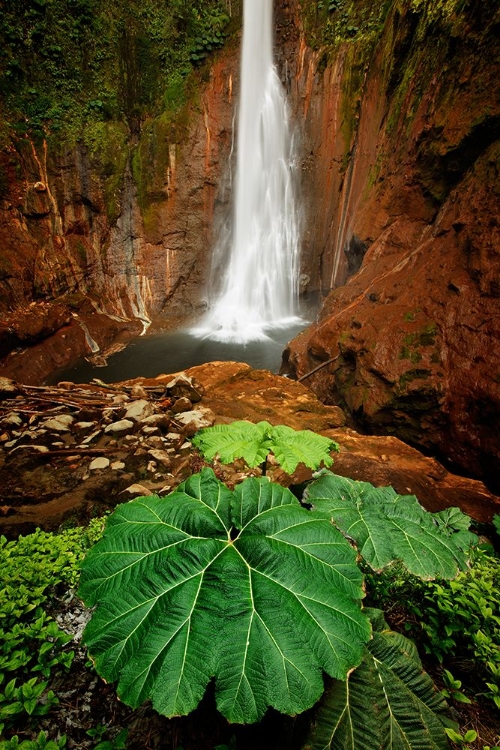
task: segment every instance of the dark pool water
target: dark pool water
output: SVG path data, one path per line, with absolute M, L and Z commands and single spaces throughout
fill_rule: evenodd
M 46 383 L 53 384 L 66 379 L 76 383 L 88 383 L 95 377 L 109 383 L 142 376 L 149 377 L 172 373 L 197 365 L 212 361 L 236 361 L 245 362 L 257 369 L 266 369 L 277 373 L 281 364 L 282 353 L 287 343 L 305 327 L 306 322 L 270 332 L 268 340 L 251 342 L 244 345 L 233 343 L 222 343 L 195 337 L 187 329 L 141 337 L 131 341 L 125 349 L 109 357 L 106 366 L 98 367 L 83 359 L 72 367 L 55 372 Z

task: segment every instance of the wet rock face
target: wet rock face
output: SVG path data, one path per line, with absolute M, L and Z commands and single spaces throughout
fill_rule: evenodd
M 58 340 L 59 362 L 54 362 L 54 353 L 38 350 L 34 357 L 45 360 L 37 376 L 26 382 L 39 382 L 53 369 L 107 347 L 120 332 L 138 335 L 151 320 L 160 328 L 172 326 L 199 313 L 203 306 L 200 296 L 205 285 L 217 207 L 224 209 L 216 187 L 222 184 L 232 146 L 233 82 L 238 66 L 237 49 L 220 55 L 199 83 L 196 101 L 186 106 L 181 127 L 167 126 L 162 118 L 143 123 L 140 133 L 130 133 L 123 123 L 108 123 L 95 143 L 66 148 L 53 140 L 42 144 L 14 137 L 0 152 L 0 174 L 2 178 L 0 206 L 0 317 L 23 311 L 14 324 L 0 324 L 0 359 L 18 348 L 50 340 L 66 324 L 56 318 L 78 316 L 89 331 L 94 344 L 74 326 L 68 341 Z M 46 307 L 56 298 L 58 302 L 46 326 L 24 313 L 34 301 Z M 19 378 L 24 365 L 5 371 L 8 376 Z M 37 335 L 31 331 L 37 321 Z
M 304 381 L 327 403 L 342 405 L 352 421 L 375 433 L 394 435 L 435 454 L 499 491 L 500 439 L 495 434 L 500 412 L 499 356 L 500 314 L 500 237 L 498 215 L 500 157 L 498 87 L 499 42 L 494 18 L 487 19 L 480 7 L 471 5 L 452 17 L 436 16 L 430 24 L 425 11 L 415 14 L 395 3 L 389 10 L 381 36 L 363 62 L 363 40 L 340 46 L 332 58 L 307 47 L 304 38 L 291 89 L 309 156 L 302 169 L 304 190 L 308 203 L 305 266 L 312 288 L 335 289 L 326 299 L 318 323 L 295 339 L 286 353 L 284 372 L 301 377 L 323 363 L 329 363 Z

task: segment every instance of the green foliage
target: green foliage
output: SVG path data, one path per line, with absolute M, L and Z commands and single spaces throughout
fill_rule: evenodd
M 498 534 L 500 535 L 500 515 L 496 514 L 495 514 L 493 518 L 493 523 L 497 533 Z
M 454 580 L 420 581 L 401 570 L 396 576 L 368 576 L 368 588 L 373 602 L 388 606 L 395 602 L 404 607 L 408 613 L 407 628 L 428 654 L 441 661 L 451 658 L 464 662 L 469 660 L 474 662 L 476 676 L 483 681 L 485 695 L 500 708 L 500 560 L 480 548 L 472 551 L 470 568 L 460 573 Z
M 364 643 L 369 639 L 370 627 L 360 608 L 362 578 L 356 564 L 355 552 L 334 527 L 318 515 L 302 508 L 291 492 L 265 479 L 248 478 L 232 492 L 219 482 L 210 468 L 192 477 L 167 498 L 143 497 L 119 507 L 110 517 L 103 540 L 90 551 L 82 569 L 80 594 L 89 606 L 99 605 L 84 635 L 98 672 L 108 680 L 118 680 L 118 694 L 125 703 L 136 707 L 150 697 L 156 709 L 167 716 L 187 714 L 197 706 L 209 682 L 214 678 L 218 710 L 232 722 L 254 722 L 261 718 L 269 705 L 291 715 L 312 706 L 323 692 L 322 670 L 342 680 L 359 663 Z
M 386 16 L 390 3 L 385 0 L 379 0 L 375 2 L 360 2 L 360 0 L 301 0 L 302 12 L 309 43 L 314 47 L 332 46 L 336 47 L 343 42 L 360 41 L 369 48 L 377 38 Z
M 268 454 L 272 452 L 284 471 L 290 474 L 294 472 L 300 462 L 312 469 L 317 469 L 322 463 L 326 466 L 331 466 L 333 462 L 330 452 L 340 450 L 334 441 L 308 430 L 297 431 L 284 425 L 272 426 L 264 421 L 255 424 L 245 421 L 236 421 L 228 425 L 218 425 L 200 430 L 194 437 L 192 442 L 208 460 L 212 460 L 218 455 L 222 463 L 230 463 L 237 458 L 243 458 L 249 467 L 253 468 L 266 462 Z
M 94 750 L 125 750 L 128 730 L 124 729 L 117 734 L 112 740 L 102 740 L 107 731 L 107 727 L 99 724 L 98 726 L 87 731 L 86 734 L 99 742 L 95 745 Z
M 37 682 L 37 677 L 35 677 L 16 688 L 16 678 L 12 679 L 4 688 L 4 693 L 0 695 L 0 720 L 3 722 L 8 719 L 18 718 L 23 715 L 34 716 L 41 716 L 45 715 L 49 712 L 51 707 L 59 702 L 52 690 L 47 690 L 48 682 Z
M 425 579 L 438 577 L 451 578 L 466 567 L 470 547 L 478 539 L 468 530 L 470 519 L 455 507 L 436 514 L 427 513 L 422 507 L 415 496 L 400 496 L 390 487 L 376 488 L 371 484 L 348 479 L 325 471 L 307 489 L 305 498 L 315 510 L 330 518 L 343 534 L 354 540 L 362 557 L 375 571 L 380 571 L 395 561 L 400 560 L 411 573 Z
M 190 59 L 194 64 L 198 64 L 206 58 L 209 53 L 223 45 L 227 34 L 227 26 L 229 21 L 229 17 L 223 7 L 218 7 L 212 8 L 205 6 L 199 16 L 197 32 L 196 36 L 193 40 L 190 50 Z
M 446 669 L 443 672 L 443 681 L 446 687 L 440 692 L 444 697 L 463 703 L 471 703 L 470 699 L 465 694 L 461 692 L 462 682 L 454 678 L 452 674 Z
M 392 750 L 404 747 L 417 750 L 448 747 L 444 727 L 445 700 L 423 671 L 414 646 L 401 635 L 389 632 L 379 613 L 359 609 L 361 580 L 354 551 L 345 538 L 353 540 L 372 563 L 387 565 L 397 558 L 422 575 L 454 575 L 465 563 L 465 552 L 475 537 L 468 532 L 468 519 L 455 509 L 430 516 L 411 498 L 399 497 L 393 490 L 345 480 L 324 471 L 309 487 L 306 500 L 316 506 L 308 510 L 287 490 L 264 479 L 247 478 L 232 492 L 216 479 L 210 468 L 192 477 L 167 498 L 142 497 L 120 507 L 111 515 L 103 540 L 90 551 L 83 565 L 80 593 L 89 606 L 98 606 L 84 636 L 98 672 L 107 680 L 118 680 L 118 697 L 134 707 L 151 697 L 156 710 L 168 716 L 190 713 L 200 701 L 209 682 L 214 679 L 217 707 L 232 722 L 256 722 L 270 705 L 284 713 L 297 713 L 312 705 L 322 693 L 321 668 L 337 680 L 321 708 L 310 748 L 379 747 L 390 737 Z M 256 466 L 269 451 L 270 425 L 237 423 L 233 430 L 206 430 L 205 455 L 242 456 Z M 370 630 L 371 620 L 377 633 L 366 646 L 363 661 L 358 667 Z
M 127 119 L 131 121 L 149 116 L 157 110 L 172 77 L 188 75 L 194 65 L 223 43 L 228 19 L 222 0 L 175 0 L 165 3 L 160 0 L 133 0 L 125 4 L 112 0 L 12 0 L 2 8 L 0 19 L 0 94 L 12 125 L 18 132 L 43 135 L 64 133 L 66 137 L 79 137 L 90 123 Z
M 0 729 L 17 725 L 20 721 L 25 723 L 27 717 L 44 716 L 58 701 L 49 687 L 49 681 L 58 670 L 70 668 L 74 653 L 64 648 L 73 639 L 62 631 L 45 609 L 57 585 L 61 583 L 74 587 L 79 579 L 78 564 L 87 549 L 101 534 L 103 523 L 97 519 L 86 529 L 71 529 L 56 535 L 39 531 L 8 543 L 4 536 L 0 539 Z
M 20 741 L 18 736 L 14 735 L 10 740 L 2 741 L 0 743 L 0 750 L 62 750 L 66 745 L 66 737 L 63 736 L 56 740 L 50 740 L 44 731 L 41 731 L 35 740 L 24 740 Z
M 444 750 L 449 747 L 444 730 L 445 726 L 453 726 L 446 716 L 446 703 L 442 695 L 437 692 L 430 677 L 424 672 L 414 644 L 403 636 L 390 630 L 384 620 L 382 612 L 375 610 L 365 610 L 372 622 L 374 632 L 372 640 L 367 644 L 361 665 L 351 674 L 346 682 L 335 681 L 327 690 L 320 704 L 311 733 L 304 750 L 366 750 L 370 748 L 383 748 L 387 750 Z

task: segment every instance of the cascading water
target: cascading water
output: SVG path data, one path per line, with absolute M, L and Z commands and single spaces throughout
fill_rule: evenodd
M 238 122 L 236 187 L 231 231 L 220 237 L 214 256 L 223 260 L 211 308 L 194 333 L 217 341 L 244 343 L 268 338 L 267 333 L 274 328 L 280 328 L 301 322 L 297 315 L 299 260 L 298 255 L 299 237 L 293 175 L 294 162 L 288 110 L 284 92 L 273 63 L 272 14 L 272 0 L 245 0 L 240 100 Z

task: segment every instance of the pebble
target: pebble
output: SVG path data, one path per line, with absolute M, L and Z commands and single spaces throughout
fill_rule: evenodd
M 113 461 L 115 462 L 111 463 L 111 469 L 116 470 L 116 471 L 121 470 L 125 468 L 125 463 L 121 461 Z
M 25 449 L 33 450 L 40 453 L 48 453 L 49 449 L 45 446 L 39 445 L 20 445 L 13 449 L 12 453 L 13 452 L 20 450 Z
M 109 459 L 105 457 L 100 457 L 93 459 L 89 466 L 89 470 L 105 469 L 105 468 L 109 467 L 110 463 Z
M 162 464 L 166 468 L 170 468 L 171 463 L 170 455 L 166 451 L 155 449 L 153 449 L 148 452 L 150 456 L 158 462 Z
M 134 422 L 128 419 L 123 419 L 116 422 L 107 425 L 105 429 L 105 433 L 116 433 L 129 431 L 134 428 Z
M 77 430 L 81 431 L 85 431 L 91 429 L 96 426 L 96 422 L 86 422 L 82 421 L 81 422 L 77 422 L 74 426 Z
M 134 399 L 147 399 L 148 397 L 147 393 L 141 385 L 137 384 L 131 388 L 131 397 Z
M 135 421 L 140 422 L 154 414 L 154 408 L 152 404 L 148 401 L 144 399 L 140 399 L 142 400 L 135 401 L 130 404 L 127 410 L 125 415 L 125 419 L 131 419 Z
M 132 496 L 146 496 L 151 494 L 150 490 L 142 485 L 137 483 L 131 485 L 125 489 L 120 494 L 127 493 Z
M 23 423 L 23 421 L 19 414 L 15 413 L 12 413 L 8 415 L 2 420 L 2 424 L 9 426 L 21 426 Z
M 70 432 L 69 428 L 74 423 L 74 419 L 71 415 L 67 414 L 61 414 L 56 417 L 50 418 L 42 423 L 44 428 L 58 432 Z
M 204 427 L 213 425 L 215 421 L 215 415 L 212 410 L 205 408 L 202 408 L 182 413 L 177 415 L 176 420 L 184 425 L 192 425 L 193 428 L 200 429 Z
M 83 445 L 87 445 L 100 435 L 102 431 L 98 429 L 90 435 L 86 437 L 83 441 Z
M 193 405 L 190 399 L 186 397 L 181 397 L 176 400 L 172 406 L 172 413 L 177 414 L 184 412 L 192 410 Z
M 158 427 L 147 426 L 142 428 L 142 432 L 147 436 L 156 435 L 160 432 L 159 431 Z

